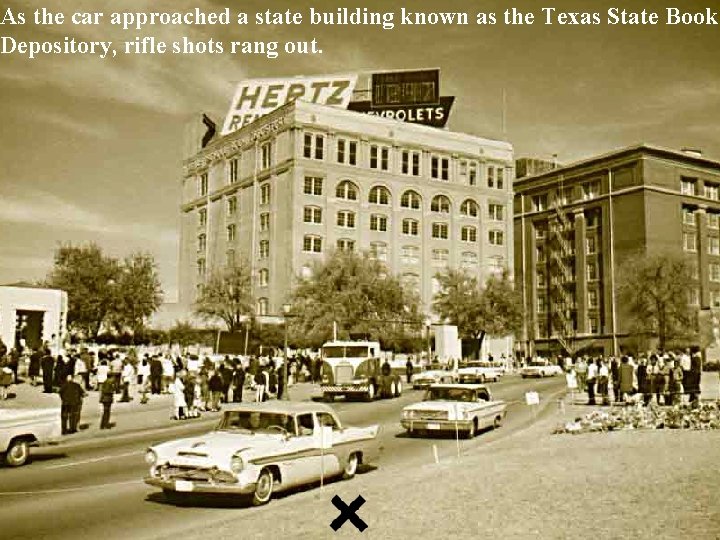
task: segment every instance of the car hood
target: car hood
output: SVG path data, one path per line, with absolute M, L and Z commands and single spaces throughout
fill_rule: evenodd
M 433 370 L 431 371 L 425 371 L 420 373 L 413 376 L 413 379 L 433 379 L 450 373 L 446 371 Z
M 478 404 L 476 403 L 453 401 L 425 401 L 417 403 L 405 407 L 404 410 L 411 411 L 437 411 L 441 410 L 446 411 L 453 411 L 457 409 L 465 409 Z
M 251 458 L 258 455 L 264 455 L 287 444 L 285 436 L 281 434 L 274 434 L 222 431 L 215 431 L 204 435 L 176 440 L 153 446 L 152 449 L 157 453 L 159 462 L 164 462 L 201 465 L 229 466 L 232 456 L 238 452 L 242 451 L 244 457 Z

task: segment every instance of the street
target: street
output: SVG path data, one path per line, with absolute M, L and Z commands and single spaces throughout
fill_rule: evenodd
M 198 527 L 203 524 L 243 518 L 248 515 L 267 515 L 270 522 L 277 518 L 277 500 L 262 508 L 236 508 L 202 500 L 193 505 L 176 506 L 166 503 L 161 493 L 145 485 L 141 480 L 148 470 L 142 456 L 148 445 L 168 439 L 201 433 L 208 430 L 208 421 L 175 429 L 172 436 L 155 431 L 116 438 L 88 440 L 68 447 L 36 449 L 31 465 L 16 469 L 0 468 L 0 521 L 6 538 L 152 538 Z M 407 438 L 399 424 L 401 407 L 421 399 L 423 392 L 407 390 L 400 399 L 361 403 L 337 402 L 333 405 L 345 425 L 380 424 L 381 456 L 373 470 L 356 478 L 371 482 L 380 481 L 386 473 L 402 474 L 403 469 L 416 468 L 434 462 L 433 444 L 441 462 L 456 456 L 458 446 L 455 437 Z M 509 402 L 507 418 L 501 429 L 480 434 L 474 440 L 460 440 L 462 452 L 468 452 L 533 424 L 536 414 L 524 403 L 524 392 L 537 389 L 548 411 L 555 408 L 555 397 L 564 389 L 565 379 L 560 377 L 540 380 L 524 380 L 517 376 L 509 376 L 490 386 L 495 397 Z M 315 488 L 279 497 L 283 504 L 299 505 L 312 503 Z

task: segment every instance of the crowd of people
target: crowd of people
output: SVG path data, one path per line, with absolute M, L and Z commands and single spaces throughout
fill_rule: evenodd
M 204 411 L 220 411 L 221 404 L 246 401 L 262 401 L 282 397 L 285 390 L 282 370 L 271 357 L 250 357 L 242 358 L 226 356 L 221 360 L 185 354 L 174 356 L 167 352 L 157 354 L 145 353 L 140 355 L 132 348 L 126 351 L 110 348 L 93 350 L 88 347 L 69 348 L 61 354 L 53 354 L 50 343 L 46 342 L 35 350 L 14 348 L 10 351 L 0 349 L 0 399 L 5 399 L 7 386 L 21 382 L 61 396 L 62 433 L 75 433 L 78 428 L 84 401 L 89 392 L 97 392 L 103 409 L 100 428 L 110 430 L 112 405 L 116 402 L 128 402 L 138 399 L 140 404 L 147 404 L 153 395 L 167 394 L 172 396 L 171 418 L 178 420 L 197 417 Z M 288 386 L 305 381 L 320 382 L 322 362 L 318 359 L 299 354 L 288 360 Z M 22 381 L 18 375 L 23 365 Z
M 648 406 L 652 403 L 659 405 L 676 405 L 685 403 L 698 404 L 700 396 L 700 386 L 702 363 L 700 353 L 691 354 L 689 350 L 679 352 L 657 352 L 638 355 L 637 359 L 630 356 L 623 356 L 619 359 L 600 357 L 595 358 L 581 357 L 577 358 L 574 363 L 565 362 L 565 369 L 576 378 L 578 389 L 588 393 L 588 404 L 592 405 L 601 404 L 606 405 L 612 402 L 638 402 Z

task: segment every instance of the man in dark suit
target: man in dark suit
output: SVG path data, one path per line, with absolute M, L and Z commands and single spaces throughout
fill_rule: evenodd
M 76 433 L 80 417 L 82 406 L 82 402 L 85 392 L 80 384 L 75 381 L 71 375 L 67 375 L 65 381 L 61 386 L 59 392 L 61 400 L 61 409 L 62 433 L 67 434 Z
M 245 382 L 245 372 L 239 360 L 236 360 L 235 367 L 233 374 L 233 402 L 238 403 L 242 403 L 242 397 L 243 389 Z
M 43 389 L 44 393 L 52 393 L 54 368 L 54 360 L 50 352 L 49 348 L 45 348 L 41 360 L 41 364 L 43 383 Z
M 100 388 L 100 402 L 103 406 L 103 415 L 101 421 L 100 429 L 110 429 L 111 425 L 110 421 L 111 407 L 114 400 L 115 383 L 112 378 L 108 377 L 102 384 Z
M 150 362 L 150 375 L 151 393 L 156 395 L 161 393 L 161 386 L 163 369 L 161 360 L 157 356 L 153 356 Z

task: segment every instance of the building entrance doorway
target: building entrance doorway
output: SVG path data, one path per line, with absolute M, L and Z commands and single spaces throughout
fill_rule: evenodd
M 42 345 L 43 325 L 44 311 L 20 310 L 16 310 L 16 317 L 15 346 L 19 348 L 21 346 L 35 350 Z

